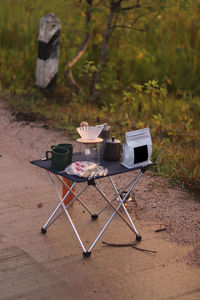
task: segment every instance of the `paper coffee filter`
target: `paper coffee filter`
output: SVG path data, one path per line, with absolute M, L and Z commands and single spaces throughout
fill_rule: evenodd
M 88 140 L 96 140 L 100 134 L 103 128 L 102 126 L 98 125 L 96 126 L 90 126 L 78 127 L 77 130 L 82 139 L 87 141 Z

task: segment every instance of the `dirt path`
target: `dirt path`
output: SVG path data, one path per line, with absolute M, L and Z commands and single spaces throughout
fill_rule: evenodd
M 168 181 L 158 177 L 151 176 L 149 174 L 141 181 L 145 188 L 145 193 L 140 193 L 140 189 L 136 187 L 135 198 L 138 205 L 137 209 L 139 218 L 147 220 L 161 221 L 165 226 L 166 230 L 161 234 L 165 238 L 182 243 L 194 245 L 194 251 L 188 259 L 190 263 L 200 264 L 200 197 L 199 199 L 188 192 L 178 188 L 170 186 Z M 40 158 L 51 145 L 61 142 L 66 142 L 66 134 L 53 130 L 46 129 L 44 122 L 36 120 L 31 122 L 23 119 L 26 119 L 23 115 L 17 115 L 11 112 L 1 100 L 0 105 L 0 133 L 1 147 L 10 154 L 15 155 L 20 161 L 28 161 Z M 75 148 L 77 147 L 76 143 L 72 142 Z M 26 118 L 31 120 L 30 116 Z M 17 121 L 19 119 L 22 121 Z
M 29 161 L 43 157 L 45 152 L 51 145 L 63 142 L 69 142 L 66 134 L 47 128 L 43 121 L 16 121 L 16 115 L 11 112 L 1 100 L 0 103 L 0 153 L 1 181 L 0 185 L 1 193 L 0 197 L 1 221 L 0 242 L 0 261 L 4 263 L 0 265 L 0 278 L 6 278 L 0 281 L 1 290 L 5 291 L 3 299 L 95 299 L 110 299 L 114 297 L 118 299 L 198 299 L 199 293 L 200 237 L 200 201 L 186 191 L 178 188 L 171 187 L 166 180 L 154 176 L 148 171 L 137 185 L 133 196 L 136 201 L 128 202 L 128 210 L 133 214 L 137 224 L 141 227 L 145 238 L 142 242 L 142 246 L 151 249 L 159 249 L 156 256 L 140 254 L 134 255 L 131 249 L 108 249 L 99 244 L 95 250 L 94 257 L 87 262 L 80 260 L 80 249 L 76 249 L 77 243 L 71 238 L 72 232 L 66 232 L 68 238 L 63 240 L 62 229 L 63 219 L 59 220 L 57 226 L 53 225 L 49 236 L 42 237 L 38 232 L 38 223 L 49 216 L 49 208 L 55 206 L 55 199 L 47 192 L 49 184 L 46 179 L 46 174 L 29 164 Z M 123 231 L 119 232 L 113 230 L 113 240 L 123 239 Z M 115 179 L 117 184 L 123 184 L 127 181 L 127 177 L 123 175 Z M 85 212 L 77 216 L 75 211 L 71 211 L 75 218 L 83 219 Z M 90 205 L 96 204 L 97 200 L 90 194 Z M 109 232 L 104 234 L 109 242 L 110 238 Z M 78 149 L 77 143 L 73 142 L 75 151 Z M 8 170 L 8 174 L 2 174 L 2 170 Z M 115 221 L 116 228 L 119 224 L 117 217 Z M 80 290 L 77 289 L 77 278 L 79 283 Z M 88 224 L 93 228 L 99 225 Z M 21 167 L 24 172 L 19 176 Z M 43 201 L 44 195 L 48 204 Z M 84 229 L 82 234 L 88 233 Z M 14 293 L 19 296 L 13 298 Z M 26 199 L 29 194 L 31 199 Z M 58 280 L 61 275 L 62 280 Z M 65 296 L 67 292 L 69 297 Z

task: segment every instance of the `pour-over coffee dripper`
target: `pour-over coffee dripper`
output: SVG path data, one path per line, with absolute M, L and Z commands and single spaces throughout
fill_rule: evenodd
M 90 126 L 78 127 L 77 130 L 82 139 L 86 142 L 88 141 L 92 141 L 97 139 L 101 132 L 103 128 L 103 126 L 99 125 L 95 126 Z

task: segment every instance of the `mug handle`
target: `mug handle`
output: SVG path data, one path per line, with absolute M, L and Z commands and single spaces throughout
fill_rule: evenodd
M 52 151 L 46 151 L 46 159 L 52 159 L 48 157 L 50 156 L 47 154 L 51 153 L 52 156 Z

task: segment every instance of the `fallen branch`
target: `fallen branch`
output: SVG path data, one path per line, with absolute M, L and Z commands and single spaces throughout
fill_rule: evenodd
M 164 231 L 167 229 L 165 228 L 161 228 L 156 230 L 155 231 L 155 232 L 159 232 Z
M 138 248 L 136 245 L 139 243 L 137 242 L 130 243 L 124 244 L 118 244 L 108 243 L 103 241 L 102 244 L 104 244 L 108 246 L 119 247 L 127 247 L 129 246 L 135 249 L 143 252 L 156 253 L 157 253 L 156 251 L 152 250 L 145 249 L 141 248 Z

